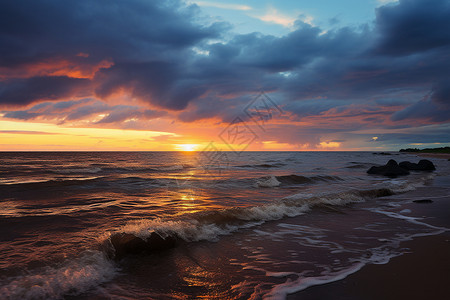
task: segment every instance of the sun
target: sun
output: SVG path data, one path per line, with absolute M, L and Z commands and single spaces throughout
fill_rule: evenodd
M 199 145 L 197 144 L 178 144 L 180 145 L 176 145 L 177 150 L 182 151 L 195 151 Z

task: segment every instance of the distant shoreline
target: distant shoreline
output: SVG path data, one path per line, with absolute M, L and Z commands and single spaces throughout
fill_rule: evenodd
M 399 150 L 400 153 L 415 154 L 419 156 L 426 157 L 439 158 L 446 159 L 450 159 L 450 147 L 442 147 L 438 148 L 431 148 L 421 149 L 413 148 L 403 149 Z
M 413 152 L 409 154 L 416 154 L 417 156 L 426 157 L 437 158 L 446 159 L 450 159 L 450 153 L 433 153 L 421 152 L 415 153 Z

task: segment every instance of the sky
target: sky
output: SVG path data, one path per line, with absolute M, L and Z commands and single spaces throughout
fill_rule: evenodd
M 18 1 L 0 0 L 0 150 L 126 151 L 221 150 L 239 151 L 250 150 L 323 151 L 356 150 L 369 151 L 450 146 L 450 0 L 290 0 L 280 1 L 258 0 L 239 1 L 79 0 L 22 0 Z

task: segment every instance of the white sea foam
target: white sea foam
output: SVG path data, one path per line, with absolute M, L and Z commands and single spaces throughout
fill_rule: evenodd
M 257 187 L 261 187 L 265 188 L 276 187 L 280 185 L 282 183 L 278 181 L 276 177 L 272 175 L 273 176 L 268 176 L 258 179 L 256 183 Z
M 122 227 L 120 231 L 135 235 L 144 239 L 150 236 L 152 232 L 156 232 L 164 238 L 168 236 L 176 236 L 186 241 L 197 241 L 204 240 L 215 241 L 219 235 L 226 235 L 238 229 L 238 226 L 226 225 L 222 227 L 213 223 L 209 224 L 200 224 L 200 222 L 196 220 L 182 221 L 168 221 L 160 219 L 156 219 L 152 220 L 143 220 L 135 222 L 132 222 Z
M 189 242 L 202 240 L 215 241 L 220 235 L 227 235 L 242 228 L 247 228 L 261 224 L 267 221 L 277 220 L 287 217 L 293 217 L 298 216 L 307 212 L 315 205 L 323 204 L 337 206 L 364 201 L 366 197 L 370 197 L 360 191 L 348 191 L 350 192 L 332 193 L 324 193 L 317 195 L 301 193 L 287 197 L 282 200 L 275 203 L 252 207 L 227 209 L 213 213 L 207 222 L 200 216 L 193 215 L 184 220 L 146 219 L 130 222 L 118 230 L 118 232 L 126 232 L 140 237 L 145 239 L 155 232 L 159 234 L 163 237 L 174 236 Z M 241 221 L 247 221 L 244 225 Z M 374 195 L 377 191 L 373 191 Z
M 348 192 L 332 193 L 326 193 L 312 194 L 300 193 L 289 196 L 283 199 L 290 202 L 289 203 L 293 202 L 307 204 L 311 206 L 320 204 L 337 205 L 337 206 L 344 205 L 351 203 L 360 202 L 364 202 L 365 198 L 357 191 L 356 192 L 352 191 L 346 191 Z
M 157 219 L 133 221 L 120 228 L 118 232 L 125 232 L 135 235 L 144 239 L 150 236 L 152 232 L 156 232 L 164 238 L 168 236 L 175 236 L 185 241 L 190 242 L 203 240 L 216 241 L 219 236 L 227 235 L 240 229 L 253 227 L 261 224 L 267 221 L 276 220 L 286 217 L 292 217 L 300 215 L 309 210 L 309 206 L 305 205 L 299 206 L 289 206 L 283 203 L 274 204 L 240 209 L 225 210 L 217 217 L 224 216 L 230 219 L 230 222 L 209 223 L 205 223 L 193 218 L 185 220 L 169 220 Z M 246 223 L 238 222 L 239 221 L 247 221 Z
M 436 173 L 431 173 L 426 175 L 419 178 L 413 179 L 415 180 L 407 179 L 392 179 L 388 181 L 387 182 L 388 187 L 397 193 L 402 193 L 415 190 L 418 188 L 425 186 L 425 182 L 432 180 L 436 175 Z
M 257 220 L 266 221 L 277 220 L 287 216 L 288 217 L 294 217 L 302 214 L 306 212 L 310 209 L 308 205 L 304 204 L 299 206 L 290 206 L 282 202 L 268 205 L 252 207 L 244 210 L 239 214 L 237 214 L 237 217 L 242 220 Z
M 346 269 L 341 271 L 328 274 L 322 276 L 312 277 L 301 277 L 296 280 L 287 279 L 285 283 L 275 286 L 268 294 L 264 295 L 263 299 L 269 299 L 273 300 L 278 299 L 285 299 L 287 295 L 303 290 L 311 286 L 320 285 L 344 279 L 349 275 L 354 273 L 360 270 L 365 264 L 363 263 L 358 263 Z
M 329 266 L 320 266 L 325 269 L 319 275 L 310 276 L 306 273 L 297 274 L 288 270 L 278 271 L 270 271 L 263 267 L 252 264 L 244 264 L 246 269 L 250 269 L 262 272 L 267 276 L 276 277 L 288 277 L 285 282 L 281 284 L 277 284 L 269 291 L 265 290 L 263 286 L 258 285 L 254 286 L 251 299 L 284 299 L 287 295 L 301 291 L 311 286 L 320 285 L 344 279 L 345 277 L 358 271 L 364 266 L 368 264 L 386 264 L 394 257 L 402 255 L 405 251 L 399 248 L 402 241 L 410 240 L 418 237 L 430 235 L 435 235 L 445 231 L 445 228 L 439 228 L 420 222 L 415 218 L 404 216 L 394 213 L 382 211 L 375 209 L 368 209 L 394 218 L 399 218 L 416 224 L 435 229 L 427 232 L 402 235 L 397 235 L 392 239 L 378 239 L 379 242 L 383 242 L 383 245 L 361 251 L 361 250 L 350 251 L 359 255 L 348 259 L 348 265 L 336 271 Z M 335 243 L 321 239 L 320 235 L 320 231 L 301 225 L 279 223 L 278 227 L 289 229 L 289 234 L 292 234 L 296 229 L 302 232 L 310 232 L 317 240 L 309 238 L 307 246 L 310 247 L 316 245 L 331 249 L 335 248 Z M 240 286 L 235 288 L 244 288 L 247 292 L 250 287 Z M 282 235 L 283 231 L 270 235 Z M 266 265 L 271 266 L 276 264 L 274 261 Z M 264 257 L 268 255 L 263 253 L 258 256 Z M 337 251 L 330 251 L 331 255 Z M 296 275 L 299 279 L 294 279 Z M 263 233 L 259 230 L 258 234 Z
M 429 228 L 438 230 L 438 232 L 441 232 L 450 230 L 450 229 L 442 227 L 435 226 L 419 221 L 424 219 L 423 218 L 407 216 L 398 213 L 387 211 L 382 210 L 378 208 L 367 208 L 367 210 L 385 215 L 392 218 L 401 219 L 409 222 L 415 224 L 424 226 Z
M 56 184 L 63 184 L 73 182 L 80 182 L 98 179 L 102 177 L 95 177 L 91 176 L 93 177 L 71 178 L 66 178 L 62 179 L 58 178 L 45 179 L 39 180 L 40 179 L 32 180 L 10 180 L 9 182 L 1 183 L 3 185 L 13 186 L 16 185 L 25 185 Z
M 80 257 L 66 262 L 62 265 L 58 267 L 48 267 L 36 274 L 29 274 L 17 277 L 11 279 L 9 283 L 0 288 L 0 295 L 2 295 L 2 299 L 59 299 L 66 295 L 76 295 L 95 287 L 102 283 L 110 280 L 114 277 L 116 270 L 113 263 L 105 257 L 104 253 L 97 251 L 87 251 Z

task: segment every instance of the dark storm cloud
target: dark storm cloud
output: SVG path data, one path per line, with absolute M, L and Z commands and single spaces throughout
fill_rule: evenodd
M 394 141 L 399 144 L 406 144 L 421 143 L 425 144 L 432 143 L 450 143 L 450 138 L 448 132 L 444 132 L 438 131 L 435 128 L 433 132 L 421 133 L 413 133 L 415 132 L 408 133 L 401 133 L 383 134 L 378 136 L 377 142 L 390 142 Z
M 450 76 L 447 80 L 443 80 L 441 81 L 434 87 L 432 95 L 432 99 L 434 102 L 448 106 L 450 106 Z
M 301 117 L 322 114 L 332 108 L 340 109 L 349 102 L 360 103 L 372 101 L 379 106 L 404 106 L 412 105 L 428 93 L 439 82 L 448 75 L 450 68 L 450 18 L 442 17 L 450 15 L 448 8 L 450 1 L 429 1 L 405 0 L 396 5 L 383 6 L 378 9 L 377 18 L 372 26 L 368 25 L 352 28 L 346 27 L 323 33 L 319 28 L 297 21 L 295 30 L 286 36 L 280 37 L 269 36 L 258 33 L 237 35 L 228 42 L 216 43 L 203 47 L 209 51 L 209 56 L 197 59 L 193 67 L 198 71 L 197 78 L 211 90 L 215 92 L 216 100 L 212 100 L 210 105 L 203 104 L 204 100 L 190 100 L 201 104 L 190 107 L 193 111 L 181 114 L 185 121 L 217 116 L 224 120 L 228 119 L 230 109 L 225 106 L 232 101 L 222 101 L 218 96 L 225 95 L 235 95 L 235 99 L 243 99 L 242 94 L 255 95 L 262 89 L 269 91 L 277 91 L 278 99 L 284 103 L 284 109 Z M 434 119 L 444 121 L 443 117 Z
M 57 113 L 59 114 L 57 115 L 64 115 L 63 120 L 66 121 L 72 121 L 81 120 L 89 117 L 95 114 L 100 114 L 105 112 L 108 111 L 108 105 L 102 102 L 98 101 L 89 104 L 78 107 L 75 109 L 71 110 L 66 114 Z M 44 116 L 46 116 L 52 113 L 51 109 L 46 111 L 41 114 Z
M 143 107 L 124 105 L 116 105 L 110 106 L 100 101 L 96 101 L 91 99 L 82 99 L 77 101 L 51 102 L 45 102 L 37 104 L 26 110 L 10 111 L 3 111 L 5 118 L 21 120 L 33 120 L 37 119 L 56 120 L 61 124 L 70 121 L 86 120 L 90 117 L 99 120 L 91 122 L 98 124 L 105 124 L 118 123 L 132 119 L 148 120 L 158 118 L 167 115 L 167 111 L 158 111 L 141 108 Z M 97 117 L 101 117 L 100 121 Z
M 348 103 L 340 101 L 333 101 L 325 99 L 323 100 L 310 100 L 298 101 L 289 103 L 282 108 L 286 110 L 292 112 L 299 117 L 304 117 L 314 115 L 319 115 L 333 108 L 344 106 Z
M 167 62 L 147 62 L 143 63 L 129 63 L 119 64 L 107 69 L 101 70 L 97 75 L 95 80 L 100 84 L 96 91 L 97 96 L 104 98 L 109 96 L 123 89 L 128 91 L 132 96 L 152 103 L 158 106 L 179 110 L 185 108 L 189 101 L 197 97 L 203 93 L 205 89 L 200 86 L 192 85 L 183 85 L 183 79 L 181 78 L 176 64 Z
M 383 6 L 377 9 L 377 15 L 376 22 L 378 38 L 378 44 L 375 50 L 383 54 L 400 55 L 405 55 L 412 54 L 440 47 L 450 46 L 450 2 L 443 0 L 401 0 L 397 6 Z
M 161 51 L 179 50 L 195 44 L 204 39 L 217 37 L 221 27 L 219 23 L 208 27 L 197 25 L 193 22 L 198 10 L 195 6 L 186 7 L 179 1 L 174 0 L 166 1 L 157 1 L 135 0 L 121 1 L 99 0 L 95 1 L 83 0 L 72 0 L 64 1 L 52 0 L 40 1 L 28 0 L 26 1 L 2 1 L 0 13 L 0 30 L 2 42 L 0 50 L 0 64 L 9 66 L 18 65 L 55 56 L 71 57 L 81 53 L 87 53 L 90 61 L 98 61 L 109 57 L 117 61 L 142 61 L 161 54 Z
M 447 81 L 442 81 L 435 85 L 430 95 L 403 110 L 396 112 L 391 118 L 396 121 L 408 119 L 423 120 L 423 119 L 434 122 L 443 122 L 450 121 L 450 80 L 445 80 Z
M 26 105 L 36 101 L 37 100 L 59 100 L 70 96 L 83 95 L 83 90 L 90 85 L 89 79 L 71 78 L 64 76 L 45 76 L 43 77 L 35 77 L 23 79 L 13 79 L 2 81 L 0 81 L 0 103 L 11 105 Z
M 146 120 L 162 117 L 168 113 L 163 111 L 146 110 L 142 111 L 136 110 L 136 108 L 124 106 L 115 106 L 109 114 L 99 121 L 98 120 L 97 124 L 117 123 L 125 121 L 130 119 L 139 118 Z
M 8 118 L 22 120 L 29 120 L 34 119 L 40 116 L 40 114 L 38 113 L 31 113 L 27 111 L 12 111 L 5 113 L 3 117 Z
M 190 47 L 210 38 L 218 38 L 227 25 L 220 23 L 204 26 L 195 23 L 199 8 L 195 6 L 187 6 L 179 1 L 147 1 L 141 0 L 119 1 L 100 0 L 38 1 L 29 1 L 1 1 L 0 18 L 0 67 L 8 72 L 18 68 L 31 68 L 42 62 L 51 65 L 55 59 L 62 60 L 68 64 L 81 65 L 95 65 L 107 60 L 116 65 L 109 70 L 104 69 L 91 82 L 95 86 L 99 97 L 108 96 L 115 89 L 111 86 L 119 83 L 133 94 L 157 105 L 174 109 L 183 109 L 187 102 L 202 93 L 195 88 L 190 90 L 187 97 L 183 97 L 182 86 L 178 86 L 182 79 L 182 72 Z M 24 79 L 9 79 L 0 83 L 0 104 L 10 104 L 23 105 L 39 100 L 48 100 L 74 96 L 83 87 L 78 83 L 83 79 L 67 78 L 40 77 Z

